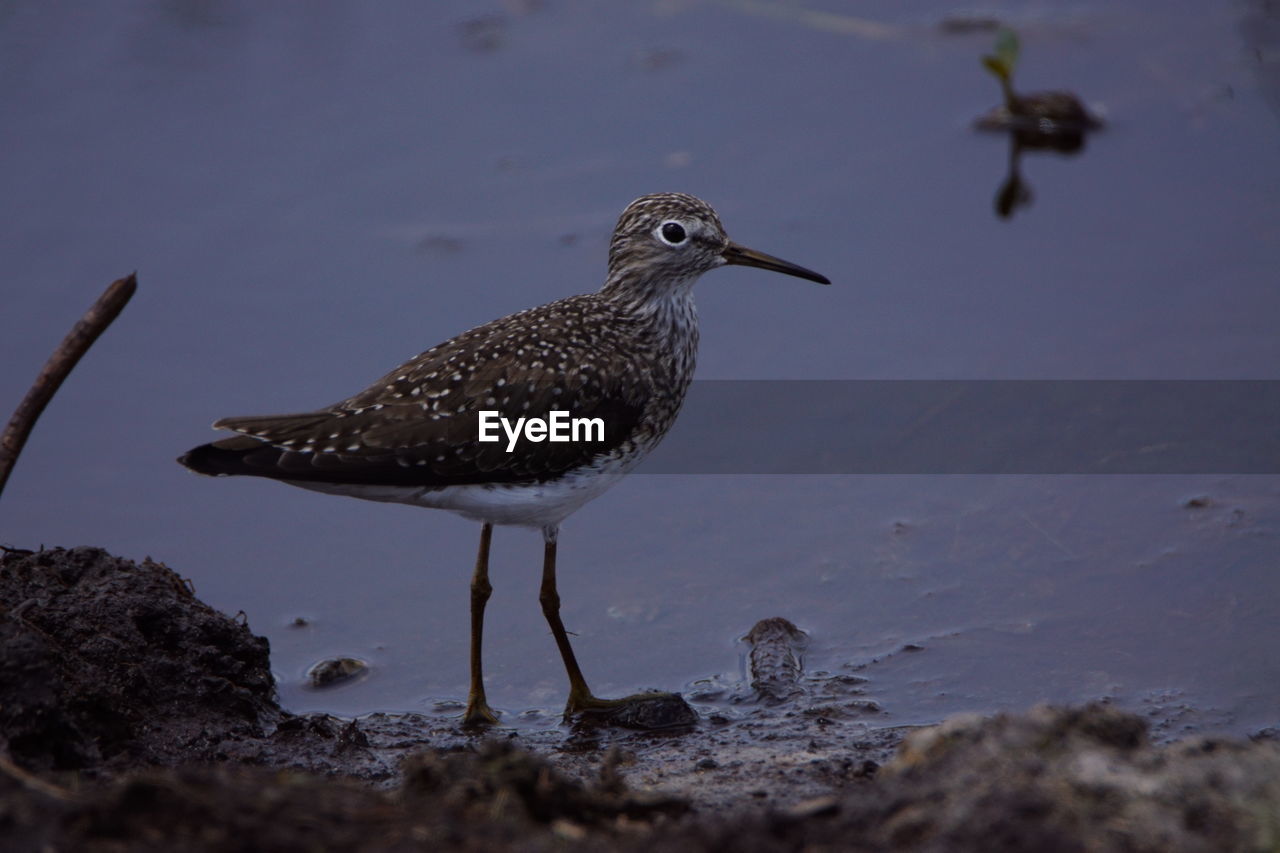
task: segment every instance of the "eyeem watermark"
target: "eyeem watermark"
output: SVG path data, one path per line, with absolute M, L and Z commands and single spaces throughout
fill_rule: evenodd
M 505 433 L 508 441 L 505 451 L 512 452 L 521 437 L 530 442 L 603 442 L 605 438 L 604 420 L 600 418 L 574 418 L 567 410 L 552 410 L 547 418 L 531 417 L 520 417 L 513 422 L 494 410 L 483 410 L 478 412 L 478 441 L 484 443 L 500 442 L 503 438 L 498 433 L 499 427 Z
M 1237 474 L 1280 475 L 1280 380 L 697 380 L 692 383 L 676 426 L 637 471 L 641 474 L 886 474 L 970 475 L 1049 474 Z M 616 431 L 624 422 L 609 415 L 580 424 L 575 435 L 570 411 L 525 410 L 532 418 L 511 418 L 503 439 L 501 411 L 480 412 L 480 441 L 501 442 L 513 453 L 521 435 L 534 442 L 588 440 L 587 448 L 603 448 L 604 420 Z M 531 399 L 550 400 L 550 389 L 530 388 Z

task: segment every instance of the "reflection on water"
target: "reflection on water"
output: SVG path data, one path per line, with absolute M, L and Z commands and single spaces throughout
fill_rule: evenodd
M 6 272 L 0 321 L 0 407 L 12 409 L 55 344 L 105 282 L 137 268 L 139 295 L 73 374 L 39 424 L 0 502 L 0 540 L 18 545 L 97 543 L 132 558 L 150 554 L 190 576 L 202 597 L 269 635 L 286 705 L 349 712 L 427 707 L 466 696 L 466 584 L 474 554 L 474 526 L 444 514 L 330 498 L 266 483 L 197 480 L 172 462 L 223 412 L 305 410 L 340 399 L 415 352 L 490 318 L 598 286 L 616 210 L 644 192 L 679 189 L 711 200 L 736 238 L 811 262 L 836 284 L 810 290 L 751 271 L 709 274 L 699 285 L 702 379 L 1275 379 L 1280 359 L 1275 124 L 1264 65 L 1241 61 L 1241 40 L 1264 45 L 1265 13 L 1134 4 L 1095 19 L 1053 3 L 1014 23 L 1036 64 L 1109 106 L 1111 129 L 1085 162 L 1037 161 L 1037 214 L 1006 222 L 971 215 L 990 195 L 990 144 L 969 127 L 992 93 L 974 57 L 990 47 L 991 33 L 945 34 L 893 4 L 872 4 L 855 21 L 729 5 L 462 4 L 318 7 L 140 2 L 63 9 L 55 4 L 8 4 L 0 15 L 0 192 L 16 213 L 0 237 Z M 651 476 L 634 476 L 569 520 L 559 562 L 564 614 L 589 681 L 601 694 L 739 677 L 737 639 L 762 617 L 785 616 L 809 634 L 808 669 L 869 679 L 857 687 L 890 723 L 930 721 L 949 713 L 1110 696 L 1172 720 L 1184 713 L 1238 733 L 1276 722 L 1279 483 L 1274 476 Z M 566 685 L 537 604 L 537 534 L 496 531 L 485 666 L 493 705 L 512 711 L 560 706 Z M 368 661 L 368 674 L 327 691 L 304 690 L 306 669 L 326 657 Z

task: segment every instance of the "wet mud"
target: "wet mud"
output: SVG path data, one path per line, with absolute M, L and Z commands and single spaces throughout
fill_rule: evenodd
M 350 721 L 322 714 L 293 715 L 276 704 L 266 644 L 246 624 L 203 605 L 179 575 L 156 561 L 131 562 L 92 548 L 4 552 L 0 569 L 0 849 L 218 850 L 602 849 L 759 850 L 1274 850 L 1280 843 L 1280 746 L 1267 730 L 1252 740 L 1196 739 L 1154 744 L 1143 718 L 1103 705 L 954 720 L 915 730 L 887 728 L 856 676 L 808 676 L 801 669 L 804 634 L 783 619 L 766 620 L 751 631 L 751 685 L 702 684 L 687 697 L 702 715 L 692 724 L 649 731 L 579 721 L 538 731 L 497 728 L 480 735 L 464 731 L 456 718 L 376 713 Z

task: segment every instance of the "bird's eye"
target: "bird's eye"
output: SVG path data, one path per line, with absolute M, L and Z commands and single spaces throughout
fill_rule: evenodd
M 686 240 L 687 236 L 685 229 L 680 223 L 673 221 L 669 221 L 662 224 L 659 230 L 659 233 L 664 242 L 674 246 L 682 243 Z

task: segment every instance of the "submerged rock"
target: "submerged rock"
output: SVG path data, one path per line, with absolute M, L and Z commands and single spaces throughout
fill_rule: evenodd
M 338 657 L 323 660 L 310 667 L 307 672 L 308 685 L 314 689 L 321 689 L 349 683 L 360 678 L 368 672 L 369 666 L 365 661 L 351 657 Z

